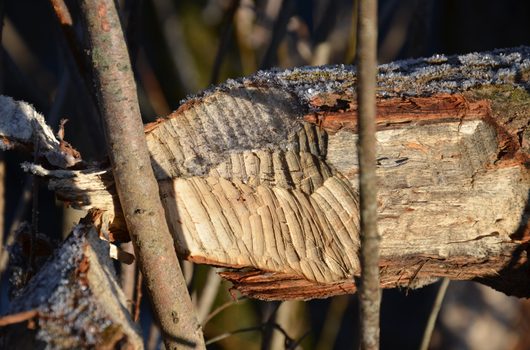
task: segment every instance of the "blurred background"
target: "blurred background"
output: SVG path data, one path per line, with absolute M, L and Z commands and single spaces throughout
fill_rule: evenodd
M 122 0 L 118 3 L 134 70 L 144 123 L 165 116 L 178 107 L 182 99 L 211 85 L 273 67 L 285 68 L 304 65 L 351 64 L 355 62 L 356 0 L 215 0 L 186 1 L 168 0 Z M 105 146 L 89 75 L 84 64 L 84 41 L 79 24 L 79 7 L 75 0 L 66 1 L 71 15 L 71 27 L 65 17 L 59 22 L 53 7 L 63 1 L 0 0 L 0 15 L 3 20 L 0 60 L 0 93 L 32 103 L 44 115 L 53 129 L 57 131 L 61 118 L 70 120 L 65 127 L 65 139 L 80 151 L 85 161 L 105 158 Z M 358 308 L 356 296 L 341 296 L 325 300 L 278 302 L 263 302 L 231 296 L 229 283 L 222 282 L 210 268 L 183 263 L 190 289 L 205 324 L 205 338 L 213 340 L 210 349 L 350 349 L 358 347 Z M 449 55 L 530 44 L 530 1 L 444 0 L 379 0 L 379 63 L 440 53 Z M 481 285 L 470 282 L 451 282 L 430 345 L 431 349 L 530 349 L 530 305 L 528 301 L 505 296 Z M 81 214 L 59 203 L 43 184 L 33 186 L 32 179 L 21 171 L 19 162 L 33 160 L 29 154 L 3 153 L 0 171 L 4 184 L 0 189 L 0 212 L 0 241 L 2 251 L 15 240 L 14 233 L 20 222 L 31 219 L 32 205 L 39 207 L 39 231 L 54 245 L 61 241 Z M 420 290 L 385 290 L 382 304 L 381 349 L 418 349 L 438 287 L 436 283 Z M 117 268 L 122 271 L 121 280 L 132 302 L 131 310 L 138 314 L 149 350 L 159 347 L 159 336 L 146 298 L 139 298 L 138 279 L 134 267 Z M 0 313 L 5 311 L 9 301 L 9 256 L 0 253 Z M 142 303 L 136 308 L 134 300 Z M 31 201 L 38 194 L 38 201 Z

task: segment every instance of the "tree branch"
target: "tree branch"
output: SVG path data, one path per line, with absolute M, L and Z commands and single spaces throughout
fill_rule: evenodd
M 358 286 L 360 306 L 360 319 L 361 349 L 379 349 L 379 324 L 381 297 L 379 267 L 379 245 L 381 239 L 377 230 L 377 188 L 376 165 L 376 102 L 377 50 L 377 0 L 359 0 L 359 17 L 357 31 L 358 40 L 357 53 L 357 71 L 358 131 L 359 185 L 360 215 L 360 261 L 361 273 L 360 278 L 356 279 Z
M 160 323 L 165 345 L 169 349 L 185 346 L 196 348 L 205 348 L 201 329 L 195 314 L 174 249 L 173 241 L 169 232 L 158 193 L 158 186 L 153 174 L 143 132 L 135 84 L 131 70 L 130 62 L 119 19 L 114 2 L 110 0 L 90 1 L 82 1 L 82 15 L 90 46 L 90 54 L 99 103 L 101 108 L 105 133 L 116 186 L 124 216 L 156 315 Z

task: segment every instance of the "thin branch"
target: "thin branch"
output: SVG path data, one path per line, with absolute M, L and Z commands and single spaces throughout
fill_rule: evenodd
M 207 323 L 221 312 L 230 307 L 237 304 L 239 301 L 243 301 L 248 300 L 248 299 L 244 297 L 241 297 L 235 300 L 231 300 L 226 302 L 214 310 L 206 317 L 202 323 L 203 326 L 207 324 Z
M 37 310 L 27 310 L 29 311 L 25 311 L 0 317 L 0 327 L 2 327 L 26 321 L 31 319 L 35 317 L 39 314 Z
M 239 329 L 229 332 L 227 332 L 215 337 L 208 340 L 205 344 L 207 346 L 220 341 L 224 339 L 239 333 L 241 333 L 253 331 L 261 331 L 263 327 L 263 325 L 257 325 L 259 326 L 255 326 L 244 328 Z
M 72 17 L 68 8 L 63 0 L 50 0 L 50 2 L 66 39 L 67 44 L 74 60 L 75 64 L 88 92 L 91 96 L 92 100 L 97 109 L 97 99 L 92 89 L 91 90 L 90 78 L 87 72 L 87 66 L 86 62 L 81 54 L 80 46 L 74 30 Z
M 171 113 L 171 109 L 158 79 L 153 70 L 152 66 L 148 60 L 144 49 L 139 49 L 136 64 L 137 73 L 141 84 L 151 107 L 153 110 L 156 116 L 165 116 Z
M 70 31 L 73 35 L 72 24 L 73 24 L 72 19 L 70 13 L 63 0 L 50 0 L 50 2 L 56 15 L 58 19 L 60 24 L 64 27 L 63 29 Z
M 135 85 L 122 29 L 114 1 L 110 0 L 91 1 L 83 0 L 81 4 L 84 26 L 90 47 L 90 58 L 92 63 L 94 80 L 102 113 L 104 129 L 117 190 L 129 233 L 137 254 L 138 261 L 153 308 L 160 325 L 163 339 L 167 349 L 185 348 L 205 348 L 201 327 L 197 320 L 177 257 L 159 196 L 158 185 L 154 176 L 144 134 Z
M 436 296 L 424 333 L 421 345 L 419 350 L 427 350 L 429 346 L 438 315 L 442 305 L 450 280 L 449 278 L 443 278 L 442 283 L 441 283 Z
M 150 326 L 149 333 L 147 340 L 146 349 L 149 350 L 154 350 L 159 349 L 160 335 L 160 331 L 158 325 L 153 321 Z
M 140 315 L 140 310 L 142 295 L 142 290 L 143 276 L 141 272 L 137 271 L 136 292 L 136 296 L 134 304 L 134 308 L 133 321 L 138 323 Z
M 204 321 L 207 317 L 212 307 L 216 297 L 218 293 L 221 282 L 221 278 L 216 272 L 215 268 L 211 267 L 208 272 L 206 279 L 206 283 L 201 294 L 198 304 L 197 316 L 200 323 L 204 325 Z
M 240 0 L 240 5 L 234 16 L 234 21 L 235 37 L 239 55 L 243 75 L 248 75 L 255 71 L 257 67 L 255 45 L 256 40 L 254 40 L 253 35 L 255 31 L 255 10 L 253 6 L 253 0 Z
M 70 3 L 71 11 L 69 9 L 63 0 L 50 0 L 51 4 L 61 28 L 63 36 L 58 36 L 58 40 L 65 65 L 70 72 L 73 80 L 80 89 L 77 93 L 78 98 L 77 102 L 84 105 L 82 108 L 87 108 L 84 120 L 87 126 L 88 136 L 93 146 L 103 144 L 103 135 L 101 134 L 100 115 L 101 114 L 94 89 L 92 87 L 92 80 L 89 69 L 89 64 L 86 58 L 82 53 L 82 42 L 75 30 L 71 12 L 76 13 L 80 11 L 77 3 Z M 103 151 L 98 148 L 98 153 Z
M 11 246 L 15 241 L 16 235 L 16 231 L 19 226 L 23 220 L 29 208 L 31 201 L 33 177 L 32 175 L 26 175 L 25 180 L 18 204 L 15 211 L 14 218 L 9 228 L 5 243 L 5 247 L 0 253 L 0 279 L 8 265 L 9 261 L 9 253 L 7 247 Z
M 122 262 L 120 267 L 120 285 L 124 293 L 129 304 L 129 311 L 132 315 L 134 300 L 135 290 L 136 276 L 137 272 L 136 259 L 130 264 Z M 134 254 L 133 248 L 131 242 L 121 244 L 121 249 L 125 252 L 130 254 Z
M 283 329 L 290 334 L 292 339 L 294 339 L 303 333 L 310 331 L 310 327 L 306 327 L 306 322 L 302 321 L 307 318 L 307 312 L 304 301 L 290 300 L 282 303 L 277 312 L 276 319 L 276 323 L 282 326 Z M 278 333 L 273 333 L 271 341 L 271 349 L 276 349 L 284 347 L 287 349 L 293 349 L 304 339 L 298 338 L 297 342 L 293 342 L 289 344 L 285 344 L 285 337 Z
M 348 63 L 353 62 L 355 57 L 356 57 L 357 41 L 356 29 L 358 25 L 358 4 L 359 0 L 354 0 L 352 11 L 352 23 L 350 31 L 351 31 L 349 36 L 347 49 L 344 57 L 343 61 Z
M 4 152 L 0 150 L 0 254 L 3 252 L 4 246 L 5 206 L 5 190 L 6 166 L 4 156 Z M 4 0 L 0 0 L 0 48 L 2 45 L 2 34 L 4 18 L 5 9 L 5 5 Z M 3 56 L 4 55 L 0 54 L 0 94 L 4 93 L 3 92 L 5 83 L 4 82 L 5 77 L 4 72 Z M 1 279 L 1 272 L 0 277 Z
M 311 334 L 311 330 L 309 329 L 301 336 L 297 339 L 296 340 L 288 338 L 285 339 L 291 342 L 288 344 L 286 344 L 286 349 L 290 349 L 289 350 L 293 349 L 297 349 L 304 339 Z
M 263 332 L 261 346 L 261 350 L 267 350 L 271 348 L 272 340 L 273 336 L 273 332 L 277 324 L 276 320 L 277 316 L 277 312 L 279 308 L 282 304 L 282 302 L 269 302 L 265 304 L 266 310 L 264 311 L 269 313 L 266 320 L 263 324 Z
M 375 136 L 376 126 L 375 120 L 376 112 L 376 84 L 377 64 L 376 60 L 377 42 L 377 0 L 359 0 L 358 42 L 358 59 L 357 64 L 358 78 L 357 93 L 359 116 L 359 143 L 358 147 L 359 169 L 361 245 L 360 251 L 361 277 L 355 282 L 359 282 L 359 287 L 361 338 L 361 349 L 379 349 L 379 322 L 381 297 L 379 267 L 379 249 L 380 237 L 377 230 L 377 206 L 376 151 L 376 140 Z
M 290 349 L 290 345 L 293 344 L 297 345 L 298 343 L 288 335 L 286 331 L 282 327 L 276 323 L 271 323 L 265 322 L 265 323 L 255 326 L 250 327 L 242 328 L 229 332 L 224 333 L 211 339 L 206 342 L 206 345 L 210 345 L 214 343 L 239 333 L 254 331 L 262 331 L 264 332 L 266 328 L 270 326 L 272 330 L 276 330 L 282 333 L 286 339 L 286 343 Z

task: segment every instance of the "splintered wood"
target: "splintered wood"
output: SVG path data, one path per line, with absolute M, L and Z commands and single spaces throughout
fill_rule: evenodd
M 221 274 L 244 294 L 263 299 L 305 299 L 354 292 L 353 276 L 360 273 L 357 253 L 359 246 L 358 175 L 355 93 L 352 89 L 355 73 L 346 67 L 263 73 L 210 90 L 187 101 L 173 114 L 146 127 L 146 136 L 168 221 L 179 253 L 191 261 L 227 267 Z M 442 277 L 457 279 L 478 279 L 510 294 L 530 296 L 528 279 L 520 288 L 528 263 L 526 259 L 529 181 L 527 128 L 530 116 L 529 80 L 514 77 L 528 77 L 530 50 L 521 47 L 518 51 L 501 51 L 477 55 L 409 61 L 380 67 L 377 126 L 379 229 L 381 236 L 381 287 L 420 287 Z M 94 176 L 94 171 L 74 172 L 61 177 L 57 171 L 48 171 L 51 187 L 74 205 L 106 210 L 111 232 L 122 222 L 112 184 L 103 183 L 106 174 Z

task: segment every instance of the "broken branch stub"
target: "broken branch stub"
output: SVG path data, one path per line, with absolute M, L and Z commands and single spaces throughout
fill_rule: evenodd
M 357 109 L 354 90 L 355 72 L 351 67 L 338 66 L 261 72 L 251 77 L 225 83 L 188 100 L 170 116 L 146 127 L 146 136 L 168 221 L 180 254 L 192 261 L 231 268 L 221 274 L 244 294 L 265 299 L 305 299 L 354 292 L 353 276 L 359 274 L 359 227 L 356 143 Z M 529 181 L 527 165 L 529 147 L 530 91 L 530 48 L 523 48 L 449 57 L 441 56 L 393 63 L 379 67 L 377 129 L 378 225 L 381 236 L 381 287 L 419 287 L 442 277 L 457 279 L 479 279 L 509 294 L 529 296 L 527 267 L 526 253 Z M 51 173 L 53 188 L 74 204 L 91 208 L 96 203 L 109 213 L 120 213 L 113 208 L 112 187 L 100 185 L 96 176 L 85 182 L 88 175 L 78 171 L 69 178 L 58 179 Z

